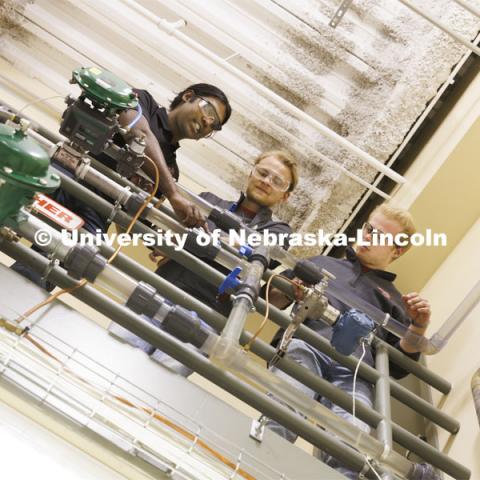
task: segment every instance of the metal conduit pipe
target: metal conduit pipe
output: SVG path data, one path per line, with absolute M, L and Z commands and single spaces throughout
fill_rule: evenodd
M 435 26 L 443 31 L 454 39 L 458 42 L 462 44 L 476 54 L 480 56 L 480 48 L 470 42 L 460 35 L 453 31 L 447 26 L 442 22 L 441 22 L 414 5 L 408 0 L 397 0 L 401 3 L 414 12 L 428 21 Z
M 217 287 L 223 282 L 225 276 L 188 252 L 179 250 L 178 251 L 171 247 L 166 246 L 162 247 L 170 258 L 187 268 L 194 271 L 201 271 L 205 281 Z M 107 201 L 95 194 L 65 175 L 61 172 L 57 171 L 62 180 L 62 184 L 65 189 L 78 198 L 94 208 L 102 215 L 106 217 L 112 213 L 112 205 Z M 283 327 L 289 323 L 289 318 L 279 310 L 274 307 L 271 308 L 272 319 L 278 324 Z M 117 211 L 114 217 L 115 222 L 125 227 L 129 224 L 130 218 L 125 212 Z M 151 229 L 138 221 L 134 228 L 134 232 L 147 233 L 156 233 Z M 256 305 L 260 312 L 265 312 L 266 304 L 262 299 L 258 299 Z M 442 381 L 439 386 L 442 392 L 450 386 Z M 370 376 L 369 382 L 375 383 L 377 377 Z M 356 363 L 351 367 L 354 371 Z M 429 372 L 425 368 L 425 376 Z M 337 352 L 332 347 L 331 352 Z M 406 364 L 408 370 L 408 361 Z
M 141 280 L 149 283 L 156 288 L 159 293 L 177 304 L 197 312 L 200 317 L 218 331 L 222 330 L 226 322 L 226 318 L 190 295 L 132 260 L 121 252 L 113 262 L 114 265 L 137 280 Z M 352 399 L 350 395 L 327 381 L 315 375 L 307 369 L 286 357 L 282 357 L 277 364 L 278 368 L 320 394 L 351 413 L 352 407 Z M 451 469 L 451 460 L 447 456 L 395 423 L 392 423 L 393 440 L 441 469 Z M 358 418 L 374 428 L 381 422 L 384 417 L 376 411 L 357 401 L 356 408 Z M 257 338 L 253 343 L 251 348 L 252 352 L 268 362 L 272 359 L 276 350 L 268 344 Z M 113 253 L 114 249 L 106 245 L 101 245 L 100 250 L 107 258 Z M 240 343 L 244 345 L 250 341 L 252 334 L 244 331 L 240 338 Z M 387 378 L 389 385 L 396 382 L 393 379 Z
M 458 422 L 452 419 L 412 393 L 397 383 L 392 383 L 392 394 L 402 401 L 452 433 L 456 433 L 459 428 Z M 226 277 L 216 270 L 210 267 L 194 256 L 184 251 L 176 251 L 171 247 L 166 247 L 169 256 L 186 268 L 195 271 L 201 271 L 204 280 L 216 286 L 220 285 Z M 111 214 L 113 208 L 111 204 L 63 174 L 58 170 L 58 174 L 62 179 L 62 184 L 67 191 L 94 208 L 102 215 L 107 216 Z M 328 341 L 305 326 L 301 326 L 297 332 L 298 336 L 349 368 L 353 371 L 358 363 L 354 357 L 345 357 L 332 348 Z M 289 317 L 273 306 L 270 310 L 271 314 L 270 319 L 285 329 L 290 323 Z M 379 376 L 376 370 L 362 363 L 359 370 L 361 377 L 374 384 Z M 124 227 L 130 223 L 130 217 L 125 212 L 117 211 L 114 218 L 115 222 Z M 153 230 L 138 222 L 133 231 L 154 234 Z M 266 303 L 260 298 L 256 304 L 258 311 L 265 313 Z
M 451 384 L 442 377 L 430 371 L 425 367 L 419 363 L 414 361 L 407 357 L 390 345 L 377 338 L 376 338 L 373 343 L 385 345 L 388 350 L 390 359 L 395 363 L 424 381 L 444 394 L 448 394 L 451 389 Z M 92 163 L 100 172 L 123 185 L 131 187 L 134 191 L 140 191 L 140 189 L 129 181 L 101 163 L 92 158 Z M 208 208 L 209 204 L 205 201 L 180 185 L 178 185 L 179 189 L 189 197 L 193 201 L 197 201 L 198 204 L 204 203 L 204 209 Z M 289 291 L 286 289 L 291 289 L 291 284 L 277 277 L 272 281 L 272 285 L 284 291 Z M 164 206 L 160 209 L 165 213 L 174 216 L 172 211 Z M 267 271 L 265 276 L 270 278 L 271 272 Z
M 121 253 L 113 263 L 123 270 L 129 270 L 128 274 L 140 273 L 140 277 L 152 283 L 173 300 L 185 300 L 189 297 L 191 303 L 186 303 L 185 307 L 195 309 L 206 319 L 215 319 L 212 323 L 217 328 L 226 322 L 225 318 L 202 304 L 177 288 L 134 262 Z M 394 436 L 398 435 L 400 443 L 456 478 L 468 478 L 468 471 L 462 471 L 463 467 L 429 445 L 420 440 L 410 433 L 394 424 Z M 339 392 L 338 400 L 333 394 L 332 399 L 341 406 L 345 405 L 346 409 L 351 408 L 351 398 L 347 393 L 340 390 L 316 376 L 295 362 L 285 358 L 279 362 L 278 366 L 288 373 L 296 377 L 315 390 L 322 392 L 322 383 L 328 389 Z M 26 263 L 31 264 L 32 255 L 38 257 L 36 261 L 41 262 L 44 267 L 49 264 L 48 260 L 34 252 L 21 245 L 3 243 L 2 249 L 10 256 Z M 359 402 L 358 407 L 359 417 L 374 426 L 382 420 L 382 416 Z M 269 359 L 275 354 L 273 348 L 258 340 L 254 344 L 253 352 L 263 353 L 262 357 Z M 107 246 L 102 246 L 102 253 L 110 254 L 114 250 Z M 251 334 L 243 334 L 242 344 L 251 339 Z M 69 278 L 64 272 L 64 277 Z M 162 289 L 162 285 L 167 289 Z
M 158 17 L 150 11 L 133 0 L 120 0 L 124 3 L 167 33 L 178 39 L 188 46 L 204 55 L 216 64 L 223 68 L 233 75 L 239 78 L 267 97 L 272 101 L 280 105 L 293 115 L 303 120 L 321 133 L 329 138 L 336 143 L 359 157 L 378 171 L 383 173 L 397 183 L 405 183 L 405 179 L 400 175 L 344 138 L 328 128 L 315 119 L 287 101 L 251 77 L 246 74 L 186 35 L 179 31 L 171 28 L 170 23 L 165 20 Z
M 190 349 L 178 341 L 140 317 L 125 307 L 116 303 L 90 286 L 86 285 L 72 292 L 73 295 L 141 338 L 189 367 L 243 401 L 277 421 L 318 447 L 324 450 L 356 471 L 362 471 L 366 467 L 365 460 L 363 456 L 340 441 L 330 436 L 314 425 L 309 423 L 286 407 L 265 395 L 258 392 L 252 387 L 218 368 L 202 355 Z M 2 251 L 13 258 L 28 265 L 38 272 L 44 273 L 49 265 L 49 260 L 25 246 L 8 242 L 1 242 Z M 77 283 L 60 267 L 52 267 L 46 278 L 62 288 L 68 288 L 73 286 Z

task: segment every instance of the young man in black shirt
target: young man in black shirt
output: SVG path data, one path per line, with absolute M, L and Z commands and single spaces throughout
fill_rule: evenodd
M 212 85 L 201 83 L 192 85 L 176 95 L 168 110 L 156 102 L 150 93 L 145 90 L 136 90 L 143 114 L 133 127 L 130 134 L 139 137 L 145 137 L 146 145 L 145 152 L 156 165 L 159 171 L 159 193 L 167 197 L 179 219 L 188 226 L 202 226 L 206 220 L 197 207 L 178 192 L 175 182 L 180 175 L 176 160 L 176 150 L 180 147 L 179 142 L 184 139 L 193 139 L 198 140 L 212 135 L 215 131 L 219 131 L 231 116 L 231 107 L 225 94 L 218 88 Z M 84 229 L 91 233 L 106 232 L 108 228 L 107 219 L 101 216 L 95 209 L 79 200 L 61 188 L 50 195 L 53 199 L 84 219 Z M 16 262 L 11 268 L 49 291 L 53 289 L 53 285 L 40 278 L 38 274 L 22 263 Z M 139 113 L 135 110 L 127 110 L 120 115 L 120 123 L 127 126 Z M 105 153 L 95 156 L 98 160 L 115 170 L 116 162 Z M 146 161 L 143 168 L 150 178 L 155 179 L 154 168 Z M 72 178 L 72 173 L 54 162 L 55 167 Z M 116 138 L 116 142 L 123 142 L 122 138 Z

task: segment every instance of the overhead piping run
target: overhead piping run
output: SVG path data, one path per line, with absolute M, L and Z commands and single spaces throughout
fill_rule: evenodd
M 440 29 L 453 38 L 458 42 L 462 44 L 476 54 L 480 56 L 480 48 L 475 45 L 457 33 L 452 30 L 446 25 L 442 22 L 436 19 L 430 15 L 414 5 L 407 0 L 397 0 L 411 10 L 431 23 Z
M 463 0 L 454 0 L 456 3 L 460 5 L 468 11 L 474 15 L 480 18 L 480 9 L 477 8 L 473 5 L 468 3 Z
M 442 350 L 450 338 L 475 306 L 480 298 L 480 280 L 472 289 L 464 300 L 438 331 L 430 338 L 415 334 L 405 325 L 359 298 L 344 295 L 342 291 L 330 283 L 328 287 L 328 293 L 353 308 L 360 310 L 370 317 L 374 322 L 400 338 L 404 338 L 424 354 L 431 355 L 435 354 Z M 176 221 L 150 204 L 146 211 L 145 218 L 160 227 L 170 229 L 176 232 L 186 234 L 190 237 L 189 250 L 198 256 L 212 259 L 232 270 L 239 266 L 243 276 L 248 275 L 246 260 L 220 246 L 210 245 L 206 248 L 199 248 L 195 240 L 196 232 L 183 226 Z M 74 166 L 74 170 L 85 180 L 100 190 L 126 206 L 130 210 L 134 209 L 145 200 L 142 196 L 130 192 L 91 167 L 87 160 L 86 164 L 80 157 L 73 158 L 80 163 Z M 310 262 L 300 260 L 290 253 L 278 246 L 272 246 L 269 251 L 269 256 L 282 263 L 285 267 L 293 269 L 295 274 L 308 284 L 316 285 L 324 275 Z M 243 224 L 229 212 L 222 210 L 181 187 L 193 202 L 211 219 L 224 230 L 243 228 L 248 233 L 254 233 L 251 229 Z M 71 159 L 60 156 L 56 159 L 63 162 L 66 167 Z M 48 140 L 44 138 L 42 143 L 48 147 L 54 145 Z M 33 134 L 37 139 L 42 140 L 40 134 Z M 69 153 L 60 147 L 57 152 Z M 319 292 L 318 301 L 323 297 L 323 292 Z
M 404 338 L 416 347 L 420 352 L 430 355 L 438 353 L 446 344 L 450 338 L 476 304 L 480 296 L 480 280 L 472 289 L 465 299 L 439 330 L 430 339 L 414 333 L 405 325 L 359 298 L 344 295 L 342 291 L 330 283 L 327 290 L 329 294 L 353 308 L 360 310 L 370 317 L 374 322 L 400 338 Z M 190 237 L 189 250 L 198 256 L 210 258 L 232 270 L 238 266 L 242 272 L 242 276 L 248 273 L 245 259 L 221 246 L 210 245 L 206 248 L 199 248 L 195 241 L 196 232 L 183 226 L 173 219 L 150 204 L 146 211 L 145 218 L 160 227 L 170 229 L 176 232 L 186 234 Z M 134 209 L 145 200 L 140 194 L 133 194 L 93 168 L 79 157 L 73 157 L 79 163 L 74 166 L 74 170 L 85 180 L 100 190 L 126 206 L 130 210 Z M 269 251 L 269 256 L 282 263 L 285 267 L 293 269 L 296 275 L 308 284 L 317 284 L 324 275 L 310 262 L 300 260 L 290 253 L 278 246 L 272 246 Z M 210 218 L 224 230 L 243 228 L 248 233 L 254 233 L 252 229 L 242 224 L 240 220 L 232 214 L 210 204 L 184 188 L 179 188 Z M 58 161 L 64 162 L 65 167 L 69 165 L 68 151 L 60 149 L 56 151 Z M 43 144 L 50 148 L 54 145 L 47 139 L 43 139 Z M 318 301 L 322 298 L 324 292 L 319 292 Z M 42 140 L 40 134 L 34 134 L 35 138 Z M 63 155 L 57 154 L 63 151 Z
M 272 101 L 280 105 L 290 113 L 296 117 L 301 119 L 336 143 L 363 160 L 378 171 L 383 173 L 388 177 L 397 183 L 401 184 L 405 183 L 405 179 L 400 175 L 379 161 L 327 127 L 286 100 L 226 61 L 186 35 L 179 31 L 171 28 L 171 24 L 165 20 L 158 17 L 136 2 L 132 0 L 121 0 L 126 4 L 159 27 L 192 48 L 203 54 L 215 63 L 247 83 L 252 87 L 266 96 Z
M 438 90 L 436 95 L 429 103 L 423 112 L 418 118 L 404 139 L 402 143 L 397 149 L 387 163 L 387 165 L 393 164 L 403 151 L 412 138 L 418 130 L 425 119 L 440 99 L 448 87 L 454 82 L 457 75 L 471 55 L 472 51 L 468 51 L 457 64 L 447 79 Z M 349 217 L 345 221 L 338 233 L 344 233 L 345 231 L 369 198 L 372 191 L 374 191 L 373 189 L 365 192 L 361 199 L 351 213 Z M 383 177 L 380 174 L 371 185 L 374 187 L 379 184 Z M 322 252 L 325 256 L 332 250 L 333 246 L 329 246 Z M 474 44 L 478 43 L 480 39 L 480 34 L 474 39 Z

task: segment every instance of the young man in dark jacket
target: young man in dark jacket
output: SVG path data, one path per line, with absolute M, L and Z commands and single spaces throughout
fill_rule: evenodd
M 291 232 L 290 226 L 286 223 L 273 218 L 272 208 L 286 201 L 298 183 L 297 163 L 287 151 L 278 150 L 265 152 L 256 159 L 254 166 L 249 175 L 245 193 L 241 193 L 240 198 L 236 201 L 224 200 L 212 193 L 205 192 L 199 196 L 216 206 L 229 210 L 241 219 L 244 224 L 260 233 L 267 230 L 270 235 L 287 237 Z M 223 296 L 219 296 L 216 287 L 208 283 L 199 275 L 189 270 L 172 260 L 163 261 L 157 269 L 156 273 L 178 287 L 215 310 L 228 317 L 231 307 L 231 301 Z M 124 339 L 154 356 L 156 360 L 176 372 L 187 377 L 192 371 L 161 351 L 155 349 L 144 341 L 124 332 Z M 213 261 L 206 261 L 209 265 L 226 274 L 228 270 Z M 212 222 L 208 220 L 208 228 L 211 232 L 218 227 Z M 289 247 L 287 239 L 285 249 Z
M 359 298 L 365 302 L 388 314 L 405 325 L 413 332 L 419 335 L 424 335 L 430 320 L 431 311 L 428 301 L 422 298 L 416 293 L 410 293 L 402 296 L 393 283 L 396 275 L 385 270 L 389 265 L 409 249 L 409 242 L 406 247 L 394 245 L 373 245 L 372 236 L 380 233 L 396 235 L 405 234 L 408 239 L 416 231 L 409 212 L 383 204 L 376 208 L 362 228 L 362 243 L 372 243 L 371 245 L 348 247 L 345 258 L 339 259 L 320 255 L 310 259 L 319 267 L 327 270 L 337 278 L 331 281 L 344 297 Z M 353 372 L 302 340 L 294 338 L 288 347 L 287 356 L 351 395 L 353 390 Z M 324 398 L 319 398 L 318 394 L 290 377 L 278 369 L 274 369 L 276 374 L 295 386 L 304 393 L 318 400 L 340 416 L 353 422 L 351 414 Z M 404 338 L 400 340 L 392 334 L 380 329 L 376 334 L 414 360 L 418 360 L 420 354 Z M 373 403 L 373 385 L 357 377 L 355 390 L 356 398 L 371 407 Z M 332 328 L 317 318 L 309 318 L 303 323 L 329 340 L 332 336 Z M 351 479 L 357 479 L 359 474 L 343 466 L 334 458 L 321 452 L 320 456 L 322 460 Z M 270 419 L 265 426 L 292 442 L 296 440 L 296 435 Z M 278 290 L 273 289 L 270 295 L 271 302 L 279 308 L 286 308 L 292 301 Z M 353 354 L 359 359 L 363 353 L 363 361 L 369 365 L 374 365 L 374 350 L 367 345 L 364 353 L 360 345 Z M 342 312 L 349 310 L 348 306 L 327 293 L 328 298 L 333 307 Z M 390 370 L 392 377 L 399 378 L 406 376 L 407 372 L 392 364 Z M 355 424 L 364 431 L 370 432 L 369 426 L 355 418 Z M 274 339 L 275 345 L 280 340 L 283 332 L 278 332 Z M 292 274 L 287 271 L 286 275 L 292 278 Z

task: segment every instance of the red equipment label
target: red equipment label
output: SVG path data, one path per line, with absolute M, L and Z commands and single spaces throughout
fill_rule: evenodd
M 84 224 L 84 220 L 80 217 L 62 205 L 56 202 L 47 196 L 42 194 L 37 194 L 33 206 L 34 210 L 44 215 L 58 225 L 67 230 L 79 230 Z

